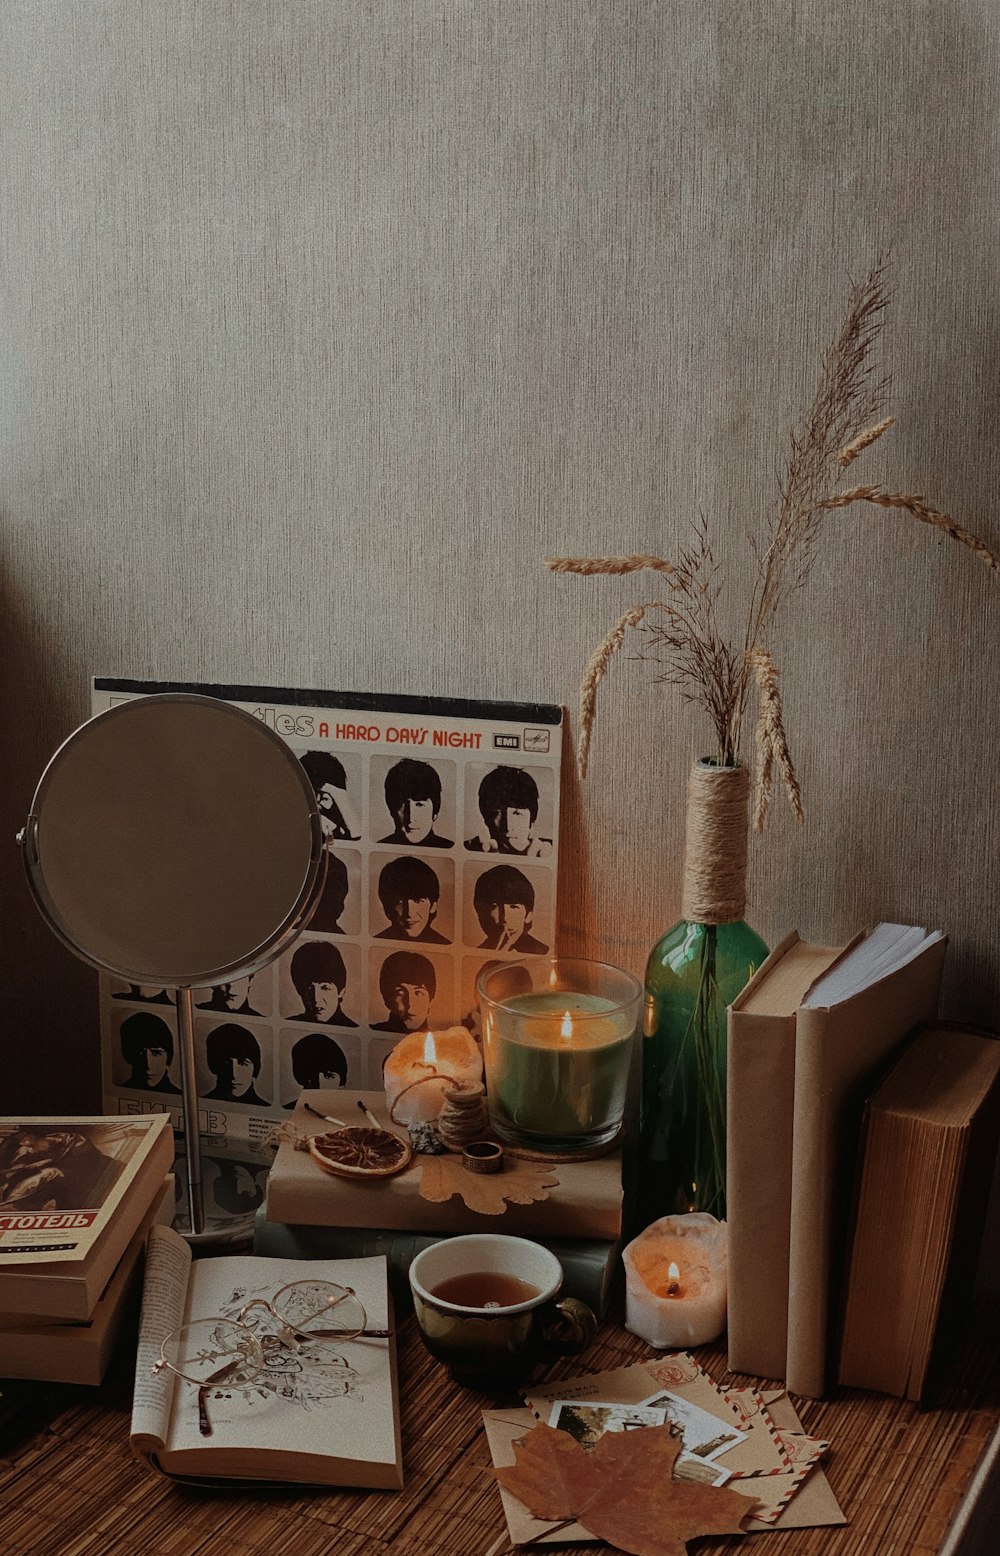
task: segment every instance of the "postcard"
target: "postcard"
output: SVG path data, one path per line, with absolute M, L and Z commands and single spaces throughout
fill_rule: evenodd
M 695 1407 L 690 1407 L 690 1417 L 685 1421 L 683 1412 L 663 1406 L 634 1406 L 603 1402 L 554 1401 L 547 1424 L 569 1434 L 586 1449 L 591 1448 L 606 1432 L 624 1432 L 650 1426 L 671 1425 L 682 1439 L 684 1450 L 677 1458 L 674 1473 L 676 1478 L 723 1486 L 731 1475 L 723 1466 L 712 1463 L 705 1423 L 693 1418 L 706 1415 Z M 689 1440 L 695 1445 L 689 1448 Z

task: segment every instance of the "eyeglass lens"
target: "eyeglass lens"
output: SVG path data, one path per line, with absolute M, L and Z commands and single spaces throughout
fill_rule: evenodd
M 244 1325 L 220 1318 L 195 1321 L 175 1331 L 164 1340 L 162 1348 L 163 1361 L 175 1372 L 187 1380 L 199 1386 L 215 1384 L 243 1384 L 258 1376 L 264 1365 L 263 1353 L 259 1341 Z
M 292 1283 L 280 1289 L 272 1299 L 272 1306 L 275 1313 L 296 1332 L 341 1336 L 347 1338 L 358 1335 L 365 1329 L 366 1312 L 359 1298 L 350 1289 L 328 1282 L 307 1280 Z

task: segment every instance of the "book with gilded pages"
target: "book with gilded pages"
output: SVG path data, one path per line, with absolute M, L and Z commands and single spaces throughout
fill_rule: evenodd
M 994 1033 L 938 1022 L 919 1031 L 867 1104 L 861 1150 L 839 1360 L 839 1382 L 922 1402 L 931 1392 L 947 1342 L 961 1332 L 972 1294 L 1000 1128 L 1000 1039 Z

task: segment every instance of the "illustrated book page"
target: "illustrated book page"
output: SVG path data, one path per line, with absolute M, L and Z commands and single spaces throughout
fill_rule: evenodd
M 211 1425 L 210 1437 L 200 1430 L 199 1388 L 166 1369 L 153 1373 L 165 1335 L 182 1324 L 205 1318 L 235 1320 L 254 1298 L 269 1300 L 289 1282 L 327 1280 L 352 1288 L 364 1305 L 369 1330 L 392 1331 L 385 1259 L 377 1258 L 323 1262 L 229 1256 L 193 1261 L 184 1240 L 168 1229 L 151 1229 L 137 1362 L 131 1441 L 137 1454 L 152 1466 L 177 1479 L 240 1480 L 396 1488 L 403 1484 L 393 1335 L 300 1339 L 298 1346 L 264 1346 L 265 1368 L 250 1381 L 226 1381 L 206 1392 L 205 1409 Z M 256 1309 L 244 1319 L 262 1337 L 268 1325 Z
M 404 1033 L 478 1024 L 475 978 L 487 962 L 549 953 L 555 942 L 562 709 L 545 704 L 96 679 L 92 699 L 93 714 L 135 697 L 179 690 L 217 697 L 252 715 L 277 733 L 302 762 L 314 790 L 327 845 L 325 885 L 303 936 L 275 963 L 247 979 L 195 991 L 195 1041 L 200 1128 L 209 1164 L 205 1187 L 206 1212 L 231 1214 L 234 1200 L 246 1200 L 267 1136 L 305 1088 L 331 1084 L 360 1089 L 381 1087 L 383 1061 Z M 130 1115 L 164 1110 L 182 1128 L 173 992 L 101 975 L 103 1095 L 108 1110 Z M 251 1056 L 253 1076 L 235 1081 L 224 1061 L 229 1048 Z

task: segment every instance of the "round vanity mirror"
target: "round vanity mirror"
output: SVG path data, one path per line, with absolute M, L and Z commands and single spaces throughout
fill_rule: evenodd
M 84 724 L 56 751 L 39 782 L 21 840 L 29 884 L 43 915 L 58 937 L 83 960 L 136 984 L 175 988 L 192 1236 L 204 1233 L 192 1016 L 192 989 L 248 976 L 277 958 L 309 920 L 322 886 L 325 855 L 315 795 L 300 761 L 275 732 L 245 712 L 215 698 L 183 693 L 163 693 L 122 702 Z

